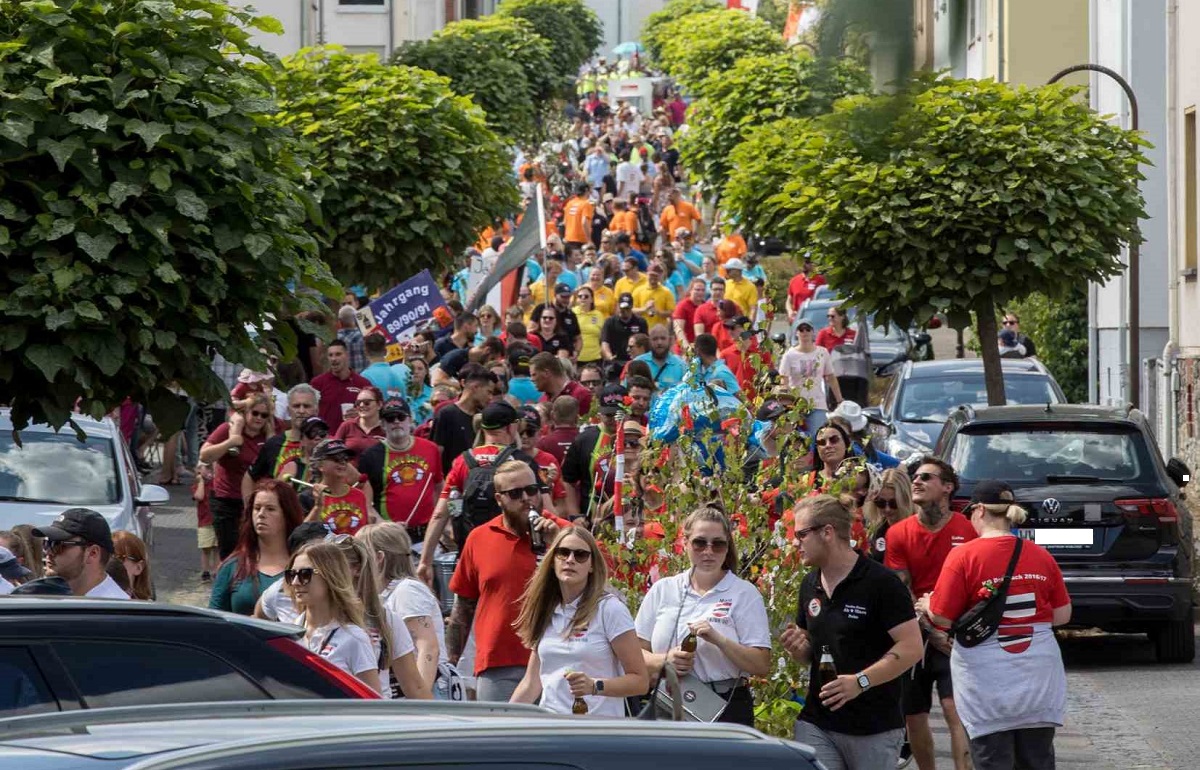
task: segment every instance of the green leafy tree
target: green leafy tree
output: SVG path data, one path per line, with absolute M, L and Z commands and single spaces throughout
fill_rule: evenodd
M 772 178 L 790 173 L 790 180 L 768 200 L 747 190 L 762 181 L 751 176 L 755 167 L 736 167 L 726 191 L 725 204 L 740 214 L 751 211 L 793 241 L 810 243 L 820 266 L 853 306 L 906 326 L 913 320 L 923 324 L 938 311 L 946 311 L 953 327 L 964 328 L 974 311 L 985 367 L 989 404 L 1005 403 L 997 345 L 996 308 L 1040 290 L 1057 301 L 1071 287 L 1117 275 L 1121 246 L 1141 239 L 1137 221 L 1146 214 L 1137 185 L 1144 142 L 1135 134 L 1109 124 L 1078 99 L 1078 89 L 1051 85 L 1031 89 L 987 81 L 941 80 L 926 75 L 898 95 L 847 99 L 830 115 L 814 119 L 800 130 L 789 126 L 785 152 L 758 164 L 787 163 Z M 737 151 L 734 163 L 779 146 L 763 129 Z
M 717 0 L 673 0 L 660 10 L 648 15 L 644 21 L 641 33 L 641 40 L 649 57 L 655 61 L 660 60 L 664 37 L 664 31 L 669 24 L 687 15 L 722 9 L 726 9 L 726 4 Z
M 307 49 L 287 58 L 276 79 L 281 125 L 295 128 L 306 140 L 302 147 L 316 170 L 312 183 L 320 196 L 327 224 L 323 254 L 340 280 L 374 287 L 389 286 L 427 267 L 435 274 L 449 267 L 483 227 L 512 211 L 517 203 L 508 150 L 486 125 L 482 112 L 465 97 L 454 95 L 447 79 L 426 70 L 383 64 L 373 55 L 350 55 L 334 49 Z
M 213 0 L 125 3 L 95 0 L 44 0 L 0 5 L 0 243 L 4 266 L 0 279 L 0 403 L 10 404 L 15 428 L 33 421 L 65 425 L 77 403 L 84 412 L 99 417 L 129 397 L 149 406 L 161 425 L 181 424 L 180 401 L 166 388 L 176 382 L 198 397 L 216 398 L 222 387 L 208 368 L 214 348 L 230 360 L 251 363 L 262 360 L 244 325 L 300 307 L 285 284 L 333 286 L 308 232 L 317 207 L 300 183 L 301 169 L 290 154 L 291 134 L 271 120 L 275 108 L 264 73 L 245 63 L 268 56 L 249 42 L 246 27 L 273 30 L 279 26 Z
M 537 131 L 538 119 L 556 97 L 561 96 L 571 83 L 556 70 L 554 51 L 549 41 L 539 35 L 528 21 L 522 18 L 491 16 L 481 19 L 452 22 L 428 40 L 408 41 L 398 48 L 392 59 L 392 63 L 427 69 L 449 78 L 455 92 L 469 96 L 484 110 L 489 127 L 502 136 L 515 139 L 528 139 Z
M 554 58 L 558 75 L 572 83 L 583 64 L 589 61 L 603 41 L 603 28 L 596 14 L 580 0 L 503 0 L 496 13 L 502 17 L 514 17 L 527 20 L 544 39 L 552 41 L 555 47 Z
M 711 75 L 695 90 L 702 96 L 692 104 L 689 114 L 689 131 L 681 137 L 679 146 L 683 162 L 692 174 L 699 176 L 707 186 L 719 192 L 728 180 L 731 152 L 754 127 L 788 117 L 811 117 L 829 112 L 835 101 L 846 95 L 868 93 L 871 89 L 871 77 L 864 67 L 851 60 L 832 62 L 815 59 L 803 50 L 792 49 L 781 53 L 740 58 L 729 70 Z
M 1053 298 L 1041 293 L 1035 293 L 1007 305 L 1004 309 L 1016 313 L 1021 323 L 1021 330 L 1035 342 L 1038 357 L 1055 377 L 1070 403 L 1084 403 L 1088 402 L 1087 368 L 1088 341 L 1087 286 L 1077 285 L 1068 288 L 1060 298 Z
M 709 76 L 728 71 L 741 58 L 757 55 L 780 54 L 786 48 L 780 34 L 764 21 L 738 10 L 715 10 L 686 15 L 666 25 L 659 34 L 661 49 L 658 60 L 662 69 L 689 89 L 696 91 Z

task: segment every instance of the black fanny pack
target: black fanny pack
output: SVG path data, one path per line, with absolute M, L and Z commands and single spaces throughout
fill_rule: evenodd
M 967 611 L 952 625 L 950 632 L 956 643 L 968 648 L 979 645 L 995 634 L 1002 620 L 1009 586 L 1022 549 L 1023 541 L 1018 537 L 1002 583 L 993 595 L 980 601 Z

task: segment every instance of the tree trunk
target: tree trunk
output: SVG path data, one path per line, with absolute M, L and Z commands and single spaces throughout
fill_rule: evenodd
M 989 406 L 1004 406 L 1006 401 L 998 342 L 997 318 L 993 299 L 990 292 L 979 297 L 975 306 L 977 329 L 984 369 L 984 376 Z

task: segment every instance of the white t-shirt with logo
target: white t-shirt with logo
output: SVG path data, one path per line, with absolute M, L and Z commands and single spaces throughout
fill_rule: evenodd
M 269 619 L 283 623 L 296 624 L 300 615 L 287 591 L 283 579 L 274 582 L 264 590 L 260 597 L 260 606 L 263 615 Z
M 379 632 L 373 628 L 368 631 L 375 658 L 381 665 L 379 670 L 380 680 L 380 694 L 383 699 L 389 699 L 393 698 L 392 677 L 390 667 L 392 661 L 405 655 L 413 653 L 415 648 L 411 635 L 401 617 L 385 607 L 384 610 L 392 641 L 389 660 L 380 660 L 381 649 Z
M 719 633 L 745 646 L 763 649 L 772 648 L 767 613 L 762 595 L 754 585 L 728 571 L 721 581 L 702 597 L 690 587 L 690 571 L 659 580 L 652 586 L 638 612 L 636 626 L 638 638 L 649 642 L 653 653 L 661 654 L 677 646 L 689 633 L 688 622 L 706 621 Z M 712 682 L 738 678 L 746 674 L 714 645 L 699 639 L 693 672 L 701 681 Z
M 612 641 L 622 634 L 635 629 L 632 616 L 626 606 L 615 595 L 607 594 L 600 600 L 593 618 L 582 631 L 571 634 L 567 633 L 574 619 L 579 600 L 557 607 L 537 647 L 541 671 L 542 696 L 540 705 L 558 713 L 571 714 L 574 701 L 565 675 L 569 671 L 579 671 L 595 679 L 609 680 L 626 673 L 612 647 Z M 591 715 L 623 717 L 625 705 L 622 697 L 584 695 Z
M 305 636 L 304 644 L 312 652 L 324 658 L 344 671 L 355 676 L 367 671 L 376 669 L 378 657 L 368 634 L 363 628 L 353 625 L 344 625 L 336 621 L 313 630 Z
M 131 598 L 129 594 L 122 589 L 110 576 L 106 575 L 104 580 L 86 593 L 85 596 L 96 598 L 121 599 L 129 600 Z
M 404 621 L 419 617 L 428 617 L 433 626 L 439 649 L 439 664 L 448 662 L 447 649 L 445 639 L 445 625 L 440 605 L 431 590 L 419 580 L 412 577 L 392 581 L 381 595 L 385 607 Z
M 789 388 L 799 391 L 798 397 L 811 401 L 813 409 L 827 410 L 827 403 L 825 377 L 834 374 L 830 353 L 823 347 L 818 346 L 811 352 L 802 352 L 796 347 L 789 348 L 780 359 L 779 372 L 785 379 Z

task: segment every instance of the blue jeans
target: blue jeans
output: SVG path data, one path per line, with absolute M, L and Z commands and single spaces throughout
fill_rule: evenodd
M 805 417 L 805 429 L 810 437 L 815 437 L 816 431 L 826 424 L 827 420 L 827 410 L 821 409 L 814 409 Z

